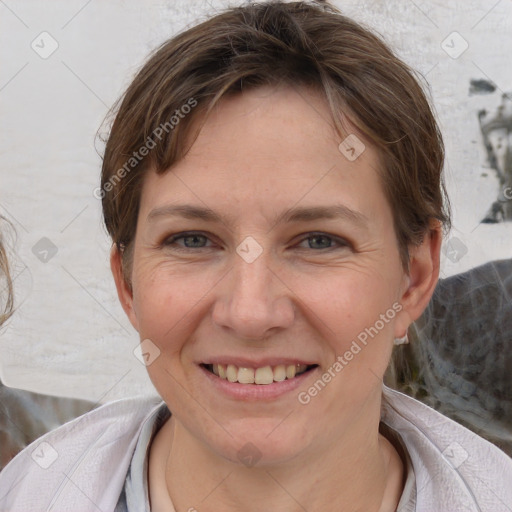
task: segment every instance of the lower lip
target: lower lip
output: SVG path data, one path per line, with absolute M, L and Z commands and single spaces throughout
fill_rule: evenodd
M 203 374 L 208 378 L 210 383 L 218 390 L 227 395 L 233 398 L 241 400 L 270 400 L 275 399 L 287 393 L 294 391 L 318 370 L 318 366 L 291 379 L 286 379 L 280 382 L 274 382 L 270 384 L 243 384 L 236 382 L 233 383 L 225 379 L 220 378 L 202 366 L 199 367 Z

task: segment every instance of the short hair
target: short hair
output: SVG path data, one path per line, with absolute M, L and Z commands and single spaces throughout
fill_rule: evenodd
M 187 153 L 193 120 L 201 116 L 203 120 L 223 96 L 243 93 L 256 87 L 280 85 L 313 88 L 322 94 L 329 106 L 334 124 L 341 137 L 345 134 L 342 117 L 346 117 L 377 150 L 382 164 L 378 170 L 383 188 L 393 214 L 394 225 L 402 265 L 408 269 L 409 245 L 420 245 L 434 218 L 447 228 L 450 222 L 449 207 L 442 175 L 444 148 L 442 137 L 428 100 L 413 71 L 377 36 L 326 2 L 273 2 L 247 4 L 226 10 L 172 38 L 157 49 L 141 69 L 120 100 L 104 153 L 101 181 L 101 195 L 105 225 L 113 241 L 122 252 L 125 274 L 134 240 L 144 175 L 148 168 L 162 174 Z

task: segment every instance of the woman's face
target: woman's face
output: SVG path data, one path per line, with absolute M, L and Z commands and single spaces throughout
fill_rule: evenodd
M 408 324 L 419 312 L 414 295 L 414 279 L 402 270 L 391 211 L 377 175 L 378 159 L 375 149 L 352 136 L 339 149 L 340 141 L 330 123 L 330 112 L 321 97 L 307 90 L 261 89 L 224 99 L 212 113 L 187 156 L 162 176 L 152 172 L 145 177 L 136 232 L 132 273 L 133 294 L 117 279 L 124 306 L 147 351 L 149 376 L 179 424 L 211 452 L 234 461 L 248 457 L 273 464 L 330 447 L 335 438 L 355 440 L 373 430 L 379 419 L 382 378 L 389 360 L 394 337 L 403 336 Z M 283 380 L 287 367 L 299 364 L 313 367 L 301 375 Z M 230 382 L 254 378 L 271 384 Z M 230 381 L 211 372 L 227 372 Z M 113 255 L 113 268 L 118 268 L 118 256 Z

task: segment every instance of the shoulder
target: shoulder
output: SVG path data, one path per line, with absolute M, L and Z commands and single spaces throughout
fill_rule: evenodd
M 383 393 L 382 421 L 399 433 L 411 458 L 416 478 L 417 496 L 417 512 L 436 510 L 463 510 L 468 512 L 484 510 L 503 511 L 507 510 L 506 505 L 512 503 L 512 459 L 495 446 L 466 428 L 418 401 L 404 394 L 384 386 Z
M 0 474 L 0 510 L 19 511 L 34 510 L 113 510 L 119 497 L 139 434 L 145 422 L 151 419 L 165 405 L 159 397 L 141 397 L 114 401 L 99 407 L 50 432 L 33 442 L 13 459 Z

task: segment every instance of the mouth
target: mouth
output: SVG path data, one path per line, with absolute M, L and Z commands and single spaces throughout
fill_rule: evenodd
M 286 380 L 291 380 L 315 369 L 319 365 L 315 364 L 308 365 L 304 364 L 280 364 L 273 366 L 269 365 L 257 368 L 245 367 L 241 367 L 231 364 L 200 364 L 203 368 L 220 379 L 226 380 L 232 383 L 237 383 L 256 386 L 267 385 L 277 382 L 282 382 Z

